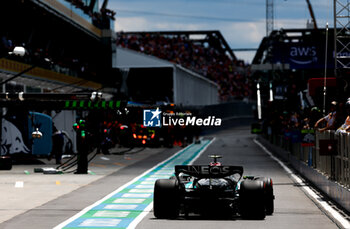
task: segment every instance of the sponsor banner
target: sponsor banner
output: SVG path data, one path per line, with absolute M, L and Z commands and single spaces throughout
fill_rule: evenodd
M 302 140 L 302 144 L 300 144 L 304 147 L 308 147 L 315 146 L 315 133 L 314 129 L 305 129 L 301 130 Z
M 280 43 L 275 46 L 273 53 L 274 60 L 273 60 L 275 64 L 280 63 L 289 64 L 291 69 L 320 69 L 324 68 L 325 52 L 324 42 L 320 41 L 314 41 L 312 42 L 299 42 L 295 43 L 291 42 L 285 43 Z M 327 68 L 334 68 L 334 53 L 332 49 L 328 51 L 327 64 Z M 346 53 L 346 55 L 350 55 L 350 53 Z
M 10 110 L 8 115 L 7 115 L 1 119 L 1 140 L 0 155 L 27 154 L 43 155 L 47 155 L 51 152 L 52 148 L 52 118 L 49 116 L 41 113 L 33 112 L 25 113 L 27 112 L 18 112 L 14 113 Z M 32 133 L 37 127 L 43 135 L 40 139 L 33 139 Z

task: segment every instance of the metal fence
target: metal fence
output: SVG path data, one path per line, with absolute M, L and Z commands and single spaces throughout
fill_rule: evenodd
M 349 160 L 350 140 L 350 136 L 348 132 L 344 134 L 339 134 L 341 135 L 334 134 L 335 138 L 338 139 L 338 153 L 335 157 L 335 166 L 334 164 L 335 170 L 335 180 L 349 188 L 350 186 L 350 181 Z
M 326 176 L 328 179 L 333 180 L 347 188 L 350 188 L 350 172 L 349 163 L 350 141 L 350 133 L 341 133 L 337 134 L 333 131 L 329 131 L 321 132 L 316 131 L 315 136 L 315 142 L 314 146 L 302 146 L 302 141 L 296 142 L 284 135 L 270 135 L 265 137 L 272 143 L 288 151 L 292 155 L 309 166 L 312 167 L 322 174 Z

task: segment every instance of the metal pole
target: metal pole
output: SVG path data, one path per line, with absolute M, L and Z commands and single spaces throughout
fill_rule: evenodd
M 182 101 L 178 98 L 178 94 L 179 94 L 177 90 L 178 90 L 177 77 L 177 71 L 176 66 L 173 66 L 173 78 L 172 76 L 173 84 L 173 96 L 172 94 L 173 98 L 172 99 L 173 103 L 178 104 L 180 100 L 182 102 L 184 101 Z
M 308 166 L 311 167 L 312 165 L 312 146 L 309 146 L 308 159 Z
M 326 111 L 326 96 L 327 80 L 327 63 L 328 47 L 328 21 L 326 24 L 326 36 L 325 53 L 325 65 L 324 69 L 325 67 L 324 74 L 324 81 L 323 96 L 324 94 L 323 103 L 323 115 L 325 115 Z
M 269 36 L 270 32 L 272 32 L 274 28 L 274 0 L 266 0 L 266 36 Z
M 334 3 L 333 7 L 334 21 L 334 76 L 337 77 L 337 14 L 336 10 L 337 0 L 334 0 L 333 5 Z
M 81 125 L 77 132 L 77 147 L 78 151 L 77 156 L 77 172 L 76 170 L 75 174 L 87 174 L 88 172 L 88 150 L 89 152 L 88 142 L 86 138 L 86 131 L 85 126 Z

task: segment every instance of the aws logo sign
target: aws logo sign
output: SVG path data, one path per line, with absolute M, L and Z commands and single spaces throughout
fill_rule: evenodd
M 317 51 L 315 46 L 294 46 L 290 48 L 290 61 L 296 64 L 303 65 L 312 64 L 310 63 L 317 62 Z

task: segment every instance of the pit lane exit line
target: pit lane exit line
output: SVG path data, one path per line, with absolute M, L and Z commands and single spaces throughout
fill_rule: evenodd
M 162 178 L 169 178 L 174 172 L 174 166 L 190 164 L 203 153 L 206 149 L 215 139 L 210 140 L 202 140 L 200 144 L 192 144 L 178 152 L 164 161 L 160 162 L 158 164 L 106 196 L 102 199 L 87 207 L 77 214 L 55 227 L 54 229 L 101 228 L 112 228 L 116 229 L 135 228 L 140 221 L 150 212 L 153 206 L 153 189 L 155 181 Z
M 290 169 L 280 160 L 276 157 L 264 146 L 258 141 L 255 138 L 253 141 L 259 146 L 274 160 L 292 177 L 295 182 L 299 184 L 310 197 L 312 197 L 313 201 L 316 202 L 336 220 L 343 228 L 350 229 L 350 225 L 349 221 L 331 207 L 327 202 L 322 200 L 322 198 L 318 195 L 309 187 L 305 185 L 305 184 L 300 177 L 293 173 L 291 169 Z

